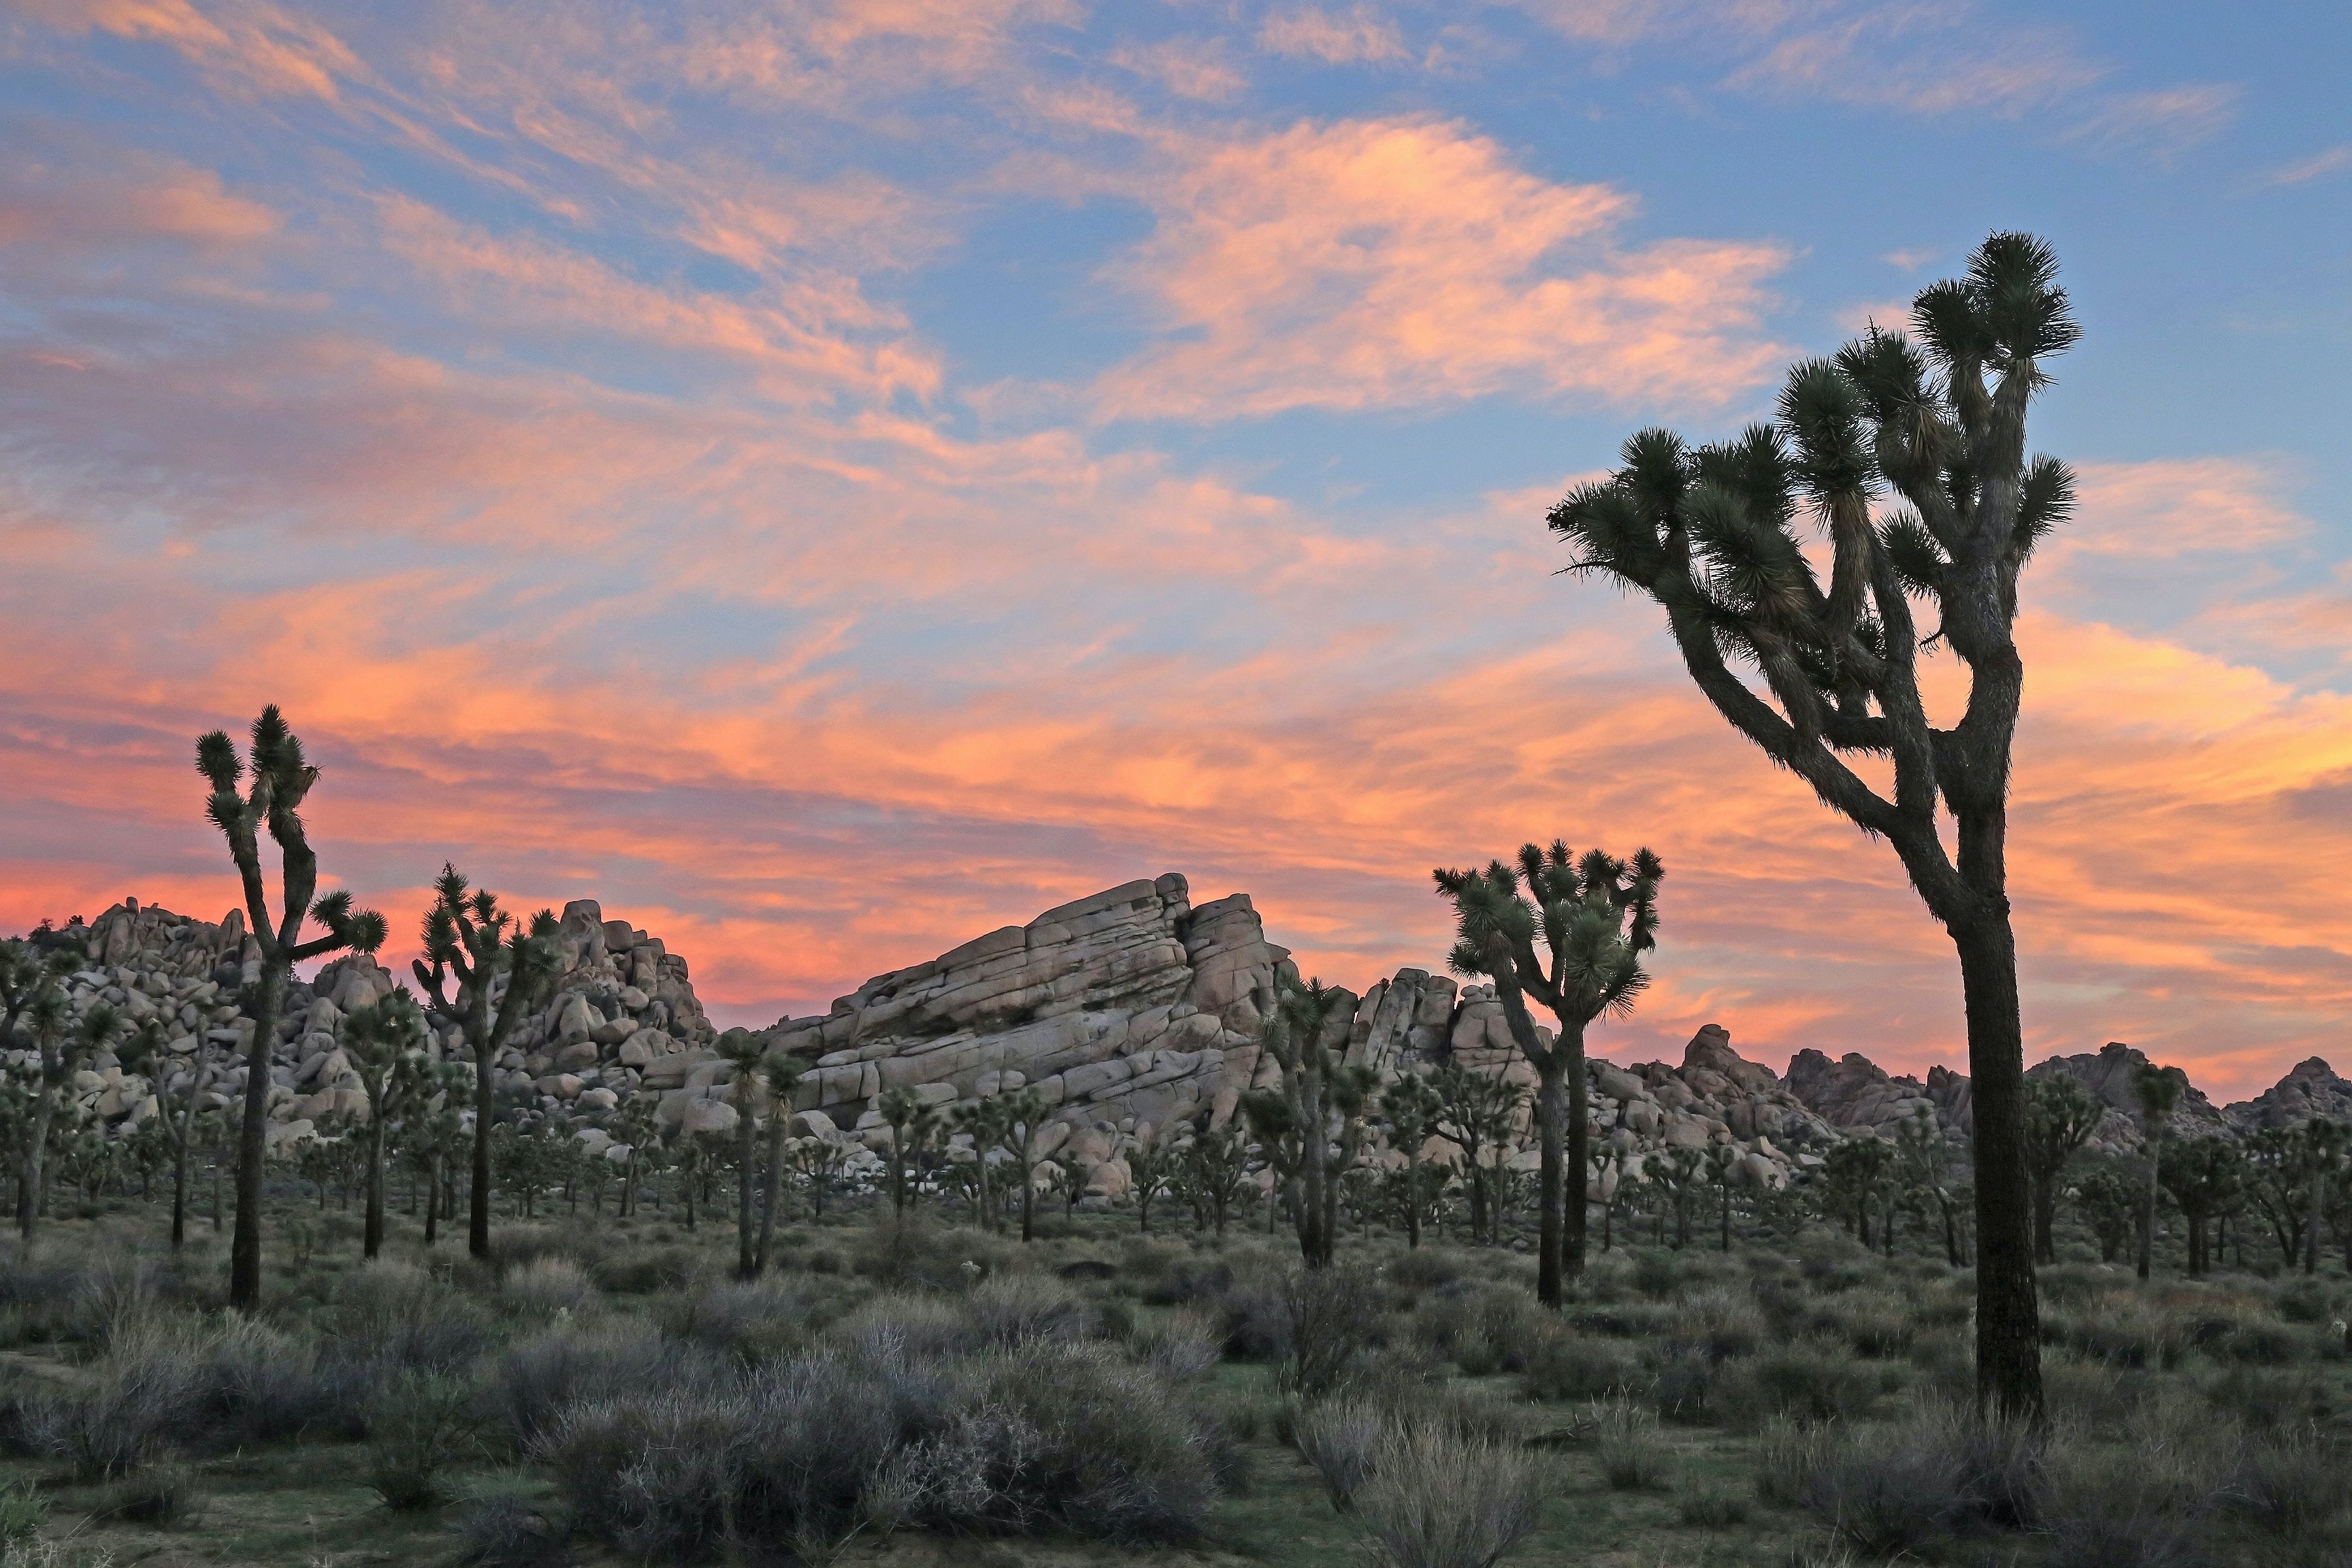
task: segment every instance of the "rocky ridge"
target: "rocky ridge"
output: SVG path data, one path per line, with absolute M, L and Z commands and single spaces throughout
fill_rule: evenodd
M 1033 1086 L 1056 1109 L 1044 1152 L 1087 1168 L 1097 1197 L 1117 1199 L 1127 1184 L 1126 1150 L 1178 1125 L 1222 1126 L 1245 1089 L 1272 1083 L 1279 1070 L 1262 1049 L 1263 1009 L 1280 980 L 1297 972 L 1244 893 L 1193 906 L 1185 878 L 1172 874 L 1108 889 L 868 981 L 818 1016 L 782 1019 L 761 1033 L 806 1064 L 791 1132 L 845 1143 L 860 1167 L 887 1141 L 875 1101 L 898 1086 L 942 1107 Z M 660 1131 L 723 1131 L 736 1125 L 730 1076 L 681 955 L 586 899 L 565 906 L 559 933 L 562 964 L 548 1002 L 521 1025 L 494 1067 L 496 1087 L 528 1117 L 570 1116 L 591 1144 L 621 1155 L 614 1112 L 642 1100 Z M 1601 1181 L 1678 1150 L 1729 1147 L 1739 1181 L 1782 1185 L 1851 1131 L 1887 1134 L 1925 1110 L 1949 1137 L 1970 1126 L 1969 1079 L 1938 1067 L 1921 1078 L 1888 1074 L 1863 1055 L 1800 1051 L 1784 1077 L 1738 1056 L 1722 1027 L 1709 1024 L 1686 1045 L 1680 1063 L 1590 1064 L 1594 1134 L 1619 1155 Z M 149 1079 L 102 1055 L 71 1086 L 83 1110 L 121 1131 L 153 1115 L 156 1088 L 184 1089 L 202 1059 L 215 1063 L 207 1100 L 223 1108 L 239 1097 L 252 1026 L 237 994 L 258 974 L 258 954 L 236 910 L 211 924 L 127 900 L 89 922 L 34 934 L 39 945 L 71 947 L 86 964 L 68 983 L 78 1010 L 103 996 L 139 1020 L 162 1019 L 168 1042 Z M 1346 1057 L 1388 1079 L 1451 1060 L 1533 1087 L 1490 988 L 1407 967 L 1366 990 L 1352 1023 Z M 341 1018 L 396 983 L 374 959 L 352 954 L 293 986 L 272 1054 L 271 1142 L 299 1143 L 334 1119 L 363 1119 L 367 1105 L 339 1044 Z M 2175 1126 L 2189 1133 L 2290 1124 L 2315 1113 L 2352 1116 L 2352 1085 L 2314 1058 L 2256 1100 L 2220 1110 L 2192 1089 Z M 2096 1054 L 2051 1058 L 2031 1071 L 2076 1076 L 2111 1108 L 2094 1145 L 2125 1149 L 2137 1136 L 2130 1082 L 2141 1053 L 2116 1043 Z M 1526 1167 L 1536 1158 L 1524 1126 L 1506 1161 Z M 464 1054 L 454 1030 L 429 1042 L 436 1058 Z M 0 1064 L 24 1073 L 26 1053 L 7 1051 Z

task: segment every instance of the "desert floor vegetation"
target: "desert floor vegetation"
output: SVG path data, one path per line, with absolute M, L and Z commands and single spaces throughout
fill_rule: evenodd
M 8 1563 L 511 1564 L 689 1563 L 1494 1564 L 2341 1563 L 2352 1551 L 2352 1292 L 2342 1277 L 2233 1270 L 2142 1283 L 2070 1232 L 2043 1281 L 2051 1427 L 2042 1436 L 1972 1419 L 1968 1274 L 1930 1255 L 1867 1251 L 1831 1226 L 1703 1248 L 1616 1247 L 1598 1254 L 1556 1312 L 1536 1304 L 1533 1237 L 1507 1227 L 1498 1247 L 1349 1235 L 1327 1269 L 1302 1271 L 1296 1245 L 1251 1227 L 1140 1235 L 1128 1215 L 1043 1213 L 1033 1244 L 868 1196 L 781 1227 L 768 1273 L 738 1280 L 730 1230 L 639 1215 L 503 1226 L 486 1260 L 396 1225 L 380 1259 L 363 1260 L 360 1217 L 289 1202 L 278 1221 L 310 1226 L 311 1246 L 276 1248 L 262 1315 L 226 1311 L 224 1243 L 204 1230 L 174 1258 L 141 1205 L 68 1218 L 0 1268 L 0 1523 Z

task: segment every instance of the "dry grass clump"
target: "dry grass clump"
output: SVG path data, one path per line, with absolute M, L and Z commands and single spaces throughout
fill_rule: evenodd
M 599 1293 L 586 1268 L 572 1258 L 559 1255 L 541 1256 L 508 1271 L 500 1283 L 499 1295 L 508 1307 L 529 1317 L 543 1319 L 580 1314 L 593 1307 Z
M 1680 1471 L 1673 1452 L 1661 1432 L 1654 1413 L 1622 1395 L 1594 1403 L 1591 1415 L 1592 1446 L 1603 1477 L 1612 1489 L 1622 1491 L 1654 1491 L 1670 1489 Z
M 1416 1426 L 1392 1423 L 1376 1446 L 1370 1479 L 1356 1492 L 1357 1509 L 1374 1561 L 1396 1568 L 1492 1568 L 1520 1543 L 1536 1525 L 1541 1492 L 1538 1467 L 1526 1451 L 1478 1437 L 1465 1437 L 1434 1426 Z
M 1800 1501 L 1858 1550 L 1881 1558 L 1913 1552 L 1940 1539 L 2023 1528 L 2036 1519 L 2043 1455 L 2042 1441 L 2022 1426 L 1979 1421 L 1971 1412 L 1938 1402 L 1922 1405 L 1900 1423 L 1850 1428 L 1822 1455 L 1800 1487 Z

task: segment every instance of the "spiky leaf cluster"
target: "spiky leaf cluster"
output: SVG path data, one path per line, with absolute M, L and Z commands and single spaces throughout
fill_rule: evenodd
M 1657 892 L 1665 872 L 1658 858 L 1645 847 L 1624 860 L 1595 848 L 1578 855 L 1562 840 L 1547 847 L 1530 843 L 1521 847 L 1515 866 L 1496 859 L 1482 870 L 1436 870 L 1437 889 L 1454 905 L 1458 937 L 1449 958 L 1450 965 L 1465 975 L 1496 977 L 1507 962 L 1522 989 L 1562 1018 L 1582 1021 L 1629 1012 L 1649 981 L 1640 957 L 1656 945 Z
M 288 965 L 346 949 L 372 954 L 386 939 L 387 924 L 377 911 L 356 910 L 350 893 L 341 889 L 314 899 L 318 868 L 299 810 L 320 772 L 307 760 L 300 742 L 274 703 L 266 707 L 251 726 L 249 757 L 242 758 L 226 731 L 213 731 L 197 739 L 196 768 L 211 785 L 205 815 L 226 837 L 246 889 L 248 918 L 267 960 Z M 283 924 L 269 920 L 259 858 L 258 835 L 265 826 L 280 851 L 285 908 Z M 323 927 L 323 935 L 299 944 L 294 941 L 305 915 Z
M 2026 405 L 2047 379 L 2042 364 L 2080 336 L 2048 245 L 2028 235 L 1994 234 L 1976 251 L 1965 277 L 1931 286 L 1914 301 L 1910 332 L 1873 328 L 1829 358 L 1805 361 L 1790 370 L 1772 420 L 1723 442 L 1695 446 L 1663 429 L 1631 437 L 1612 476 L 1575 489 L 1550 510 L 1549 525 L 1579 551 L 1570 570 L 1601 574 L 1664 606 L 1691 674 L 1730 721 L 1860 826 L 1908 845 L 1915 878 L 1933 879 L 1933 815 L 1938 797 L 1995 798 L 2006 787 L 2018 574 L 2037 544 L 2072 514 L 2074 481 L 2063 463 L 2023 453 Z M 1927 647 L 1947 642 L 1993 690 L 1949 731 L 1931 731 L 1918 696 L 1914 599 L 1934 613 Z M 1839 752 L 1891 755 L 1896 769 L 1895 799 L 1883 800 L 1836 756 Z M 1807 546 L 1810 529 L 1826 543 L 1826 576 Z

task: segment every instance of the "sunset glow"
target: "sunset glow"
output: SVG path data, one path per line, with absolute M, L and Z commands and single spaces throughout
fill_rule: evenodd
M 326 773 L 308 813 L 327 870 L 409 941 L 444 858 L 523 908 L 585 896 L 665 938 L 722 1025 L 817 1011 L 864 979 L 1097 888 L 1177 869 L 1202 900 L 1246 889 L 1307 971 L 1351 986 L 1444 958 L 1451 924 L 1428 874 L 1541 838 L 1658 851 L 1669 868 L 1653 994 L 1594 1044 L 1620 1060 L 1673 1054 L 1705 1022 L 1774 1066 L 1805 1046 L 1913 1070 L 1964 1059 L 1956 964 L 1895 863 L 1729 731 L 1692 689 L 1653 609 L 1567 575 L 1544 509 L 1649 423 L 1713 438 L 1768 414 L 1781 369 L 1904 309 L 1993 226 L 2031 226 L 2056 245 L 2087 332 L 2038 409 L 2035 441 L 2082 470 L 2082 514 L 2029 571 L 2012 854 L 2029 1060 L 2126 1039 L 2235 1100 L 2316 1053 L 2352 1071 L 2352 170 L 2336 97 L 2352 20 L 2288 45 L 2252 20 L 2143 29 L 2119 6 L 1651 4 L 1088 5 L 1077 0 L 705 0 L 699 4 L 0 0 L 0 932 L 137 898 L 216 919 L 236 891 L 191 763 L 194 736 L 279 702 Z

